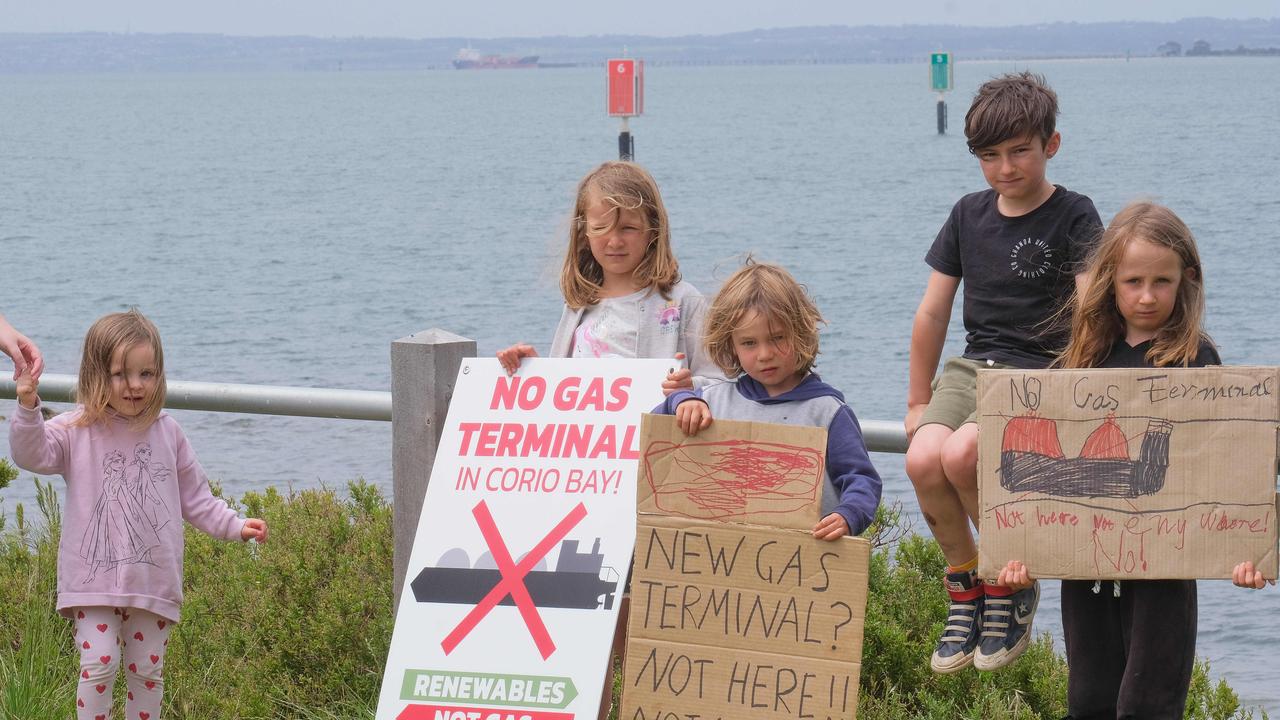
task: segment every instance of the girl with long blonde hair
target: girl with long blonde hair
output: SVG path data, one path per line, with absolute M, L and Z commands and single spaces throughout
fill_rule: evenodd
M 667 213 L 655 180 L 643 167 L 631 162 L 607 162 L 590 171 L 579 183 L 559 285 L 566 302 L 550 347 L 550 357 L 603 358 L 607 357 L 688 359 L 684 367 L 673 370 L 663 385 L 666 392 L 724 379 L 720 372 L 699 345 L 706 300 L 692 284 L 683 281 L 672 248 Z M 522 358 L 538 356 L 532 345 L 520 343 L 496 353 L 506 371 L 514 374 Z
M 1204 299 L 1203 271 L 1193 235 L 1184 222 L 1168 208 L 1149 202 L 1134 202 L 1116 214 L 1087 261 L 1085 289 L 1074 305 L 1063 309 L 1071 318 L 1071 338 L 1054 366 L 1068 368 L 1196 367 L 1221 364 L 1217 350 L 1203 329 Z M 1063 580 L 1061 593 L 1064 635 L 1068 665 L 1068 709 L 1070 717 L 1183 717 L 1193 666 L 1197 626 L 1197 589 L 1195 580 L 1151 580 L 1115 581 L 1110 588 L 1094 580 Z M 998 583 L 1016 588 L 1029 586 L 1033 581 L 1027 565 L 1015 559 L 1000 571 Z

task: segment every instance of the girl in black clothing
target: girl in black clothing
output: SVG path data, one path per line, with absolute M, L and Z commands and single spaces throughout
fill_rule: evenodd
M 1055 364 L 1056 368 L 1201 366 L 1220 364 L 1216 348 L 1202 329 L 1204 296 L 1201 266 L 1194 239 L 1188 227 L 1169 209 L 1149 202 L 1131 203 L 1115 216 L 1087 262 L 1088 284 L 1071 312 L 1071 339 Z M 1070 719 L 1182 718 L 1192 672 L 1197 628 L 1197 593 L 1195 580 L 1144 580 L 1107 583 L 1085 580 L 1062 580 L 1062 612 L 1068 667 L 1068 708 Z M 1012 560 L 1000 573 L 998 583 L 1018 588 L 1032 581 L 1025 564 Z

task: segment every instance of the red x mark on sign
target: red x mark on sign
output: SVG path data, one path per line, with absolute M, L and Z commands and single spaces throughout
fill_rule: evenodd
M 459 623 L 441 643 L 446 655 L 450 654 L 457 646 L 501 600 L 510 594 L 543 659 L 548 658 L 556 648 L 523 581 L 528 572 L 587 515 L 586 508 L 581 502 L 564 518 L 516 565 L 485 503 L 482 499 L 473 509 L 473 514 L 502 578 L 495 586 Z

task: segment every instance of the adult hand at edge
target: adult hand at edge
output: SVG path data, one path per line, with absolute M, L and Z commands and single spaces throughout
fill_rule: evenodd
M 13 360 L 14 368 L 13 378 L 15 382 L 23 372 L 29 368 L 33 379 L 38 379 L 44 368 L 43 358 L 37 346 L 24 335 L 16 330 L 4 317 L 0 315 L 0 351 L 7 355 Z

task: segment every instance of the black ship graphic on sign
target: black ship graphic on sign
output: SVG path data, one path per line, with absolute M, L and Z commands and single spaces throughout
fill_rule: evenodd
M 600 552 L 600 539 L 596 538 L 591 553 L 579 552 L 579 540 L 562 540 L 554 572 L 546 570 L 544 565 L 528 572 L 523 579 L 534 605 L 541 608 L 612 609 L 619 576 L 613 568 L 603 565 L 603 556 Z M 442 556 L 437 567 L 424 567 L 410 584 L 416 602 L 476 605 L 503 579 L 497 567 L 482 567 L 492 562 L 487 553 L 471 568 L 464 550 L 456 548 Z M 510 606 L 516 604 L 508 593 L 498 604 Z
M 1010 420 L 1005 428 L 1001 448 L 1000 485 L 1010 492 L 1041 492 L 1052 496 L 1132 498 L 1159 492 L 1164 486 L 1169 460 L 1169 443 L 1173 425 L 1167 420 L 1149 418 L 1136 461 L 1130 458 L 1127 438 L 1111 414 L 1088 438 L 1077 457 L 1066 458 L 1060 446 L 1055 420 L 1039 417 L 1032 411 Z

